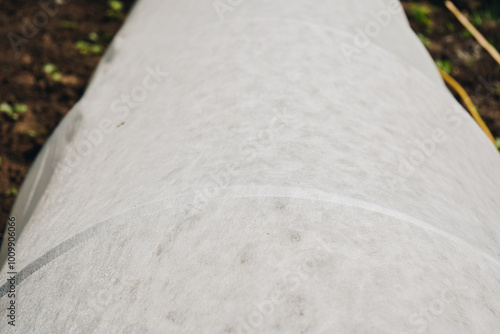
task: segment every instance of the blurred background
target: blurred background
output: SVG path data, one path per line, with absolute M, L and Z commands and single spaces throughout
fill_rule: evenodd
M 45 0 L 39 1 L 0 0 L 0 113 L 0 226 L 2 230 L 23 179 L 42 146 L 56 126 L 83 94 L 89 78 L 112 39 L 126 18 L 134 0 L 111 1 L 99 0 Z M 495 138 L 500 138 L 500 67 L 444 5 L 443 1 L 403 1 L 402 3 L 412 28 L 435 60 L 437 66 L 457 80 L 468 93 Z M 500 50 L 500 0 L 456 0 L 453 2 L 494 47 Z

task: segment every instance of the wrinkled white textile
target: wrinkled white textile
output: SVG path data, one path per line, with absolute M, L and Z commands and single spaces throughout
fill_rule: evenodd
M 1 333 L 448 333 L 493 333 L 500 328 L 500 156 L 478 126 L 446 90 L 429 55 L 410 29 L 399 3 L 387 0 L 242 0 L 238 1 L 140 0 L 101 62 L 85 94 L 55 131 L 32 167 L 12 212 L 17 222 L 16 264 L 17 274 L 15 329 L 2 316 Z M 0 304 L 3 311 L 9 306 L 8 285 L 2 282 Z M 1 277 L 9 278 L 7 265 L 2 266 Z

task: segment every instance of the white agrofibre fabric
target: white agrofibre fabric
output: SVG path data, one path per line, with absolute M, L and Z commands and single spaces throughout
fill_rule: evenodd
M 0 332 L 41 333 L 389 333 L 494 333 L 500 325 L 500 225 L 500 157 L 484 133 L 445 89 L 428 54 L 408 26 L 399 2 L 366 0 L 346 1 L 226 1 L 223 13 L 212 1 L 140 0 L 100 64 L 87 91 L 50 138 L 30 171 L 13 210 L 20 235 L 16 247 L 18 321 L 15 328 L 1 321 Z M 390 14 L 378 33 L 371 32 L 367 43 L 356 43 L 360 31 L 372 29 L 382 10 Z M 4 311 L 9 302 L 6 283 L 0 289 L 0 304 Z M 1 276 L 8 277 L 5 264 Z

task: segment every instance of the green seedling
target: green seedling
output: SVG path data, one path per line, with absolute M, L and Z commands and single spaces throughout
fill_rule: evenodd
M 500 150 L 500 137 L 497 137 L 495 140 L 495 144 L 498 150 Z
M 31 129 L 27 130 L 27 133 L 29 136 L 34 138 L 42 134 L 48 133 L 47 132 L 47 130 L 43 127 L 38 130 Z
M 478 27 L 482 25 L 484 23 L 489 21 L 493 21 L 500 22 L 500 11 L 499 13 L 500 5 L 495 11 L 494 5 L 493 7 L 486 11 L 473 11 L 470 17 L 470 20 L 473 25 Z
M 93 42 L 95 43 L 98 42 L 99 38 L 98 34 L 96 32 L 92 32 L 88 34 L 88 39 Z
M 5 103 L 0 104 L 0 111 L 8 113 L 12 112 L 13 110 L 10 104 L 3 102 Z
M 117 19 L 121 19 L 124 17 L 123 10 L 123 4 L 121 1 L 111 0 L 107 2 L 109 7 L 106 12 L 106 16 L 110 18 Z
M 66 29 L 77 29 L 78 27 L 78 23 L 73 21 L 62 21 L 59 23 L 59 27 Z
M 453 33 L 455 30 L 455 26 L 452 24 L 454 23 L 448 22 L 446 25 L 449 32 Z
M 75 43 L 75 48 L 80 51 L 81 54 L 85 55 L 89 53 L 90 51 L 90 46 L 91 44 L 85 41 L 79 41 Z
M 28 111 L 28 106 L 25 104 L 14 104 L 14 111 L 17 113 L 24 113 Z
M 483 24 L 483 20 L 479 12 L 475 11 L 471 14 L 470 21 L 474 26 L 478 27 L 482 25 Z
M 420 33 L 417 34 L 420 40 L 424 45 L 424 46 L 429 47 L 431 44 L 431 40 L 424 35 Z
M 104 49 L 103 46 L 99 45 L 95 44 L 97 45 L 92 45 L 90 49 L 90 52 L 94 54 L 98 54 L 102 53 Z
M 87 39 L 89 41 L 79 41 L 75 43 L 75 48 L 79 50 L 81 54 L 85 55 L 90 54 L 99 54 L 103 52 L 104 48 L 102 44 L 100 42 L 106 39 L 104 37 L 100 37 L 97 33 L 93 32 L 92 32 L 88 34 Z
M 429 34 L 433 33 L 432 32 L 432 21 L 430 17 L 431 10 L 428 6 L 414 3 L 412 3 L 410 9 L 410 13 L 415 19 L 418 23 L 426 28 L 426 32 Z
M 99 54 L 103 52 L 103 48 L 102 45 L 89 43 L 84 41 L 80 41 L 75 44 L 75 47 L 79 50 L 81 54 L 85 55 L 90 54 Z
M 23 104 L 10 104 L 5 102 L 0 104 L 0 112 L 5 112 L 11 119 L 16 120 L 19 118 L 19 114 L 24 113 L 28 111 L 28 109 L 27 105 Z
M 445 73 L 450 74 L 453 72 L 453 67 L 450 61 L 448 60 L 436 60 L 435 62 L 437 67 L 445 72 Z
M 14 187 L 12 188 L 11 188 L 5 191 L 4 194 L 6 196 L 17 196 L 18 192 L 18 189 Z
M 54 64 L 48 63 L 44 65 L 43 70 L 44 72 L 52 78 L 52 80 L 56 82 L 60 82 L 62 78 L 62 76 L 59 72 L 57 68 Z

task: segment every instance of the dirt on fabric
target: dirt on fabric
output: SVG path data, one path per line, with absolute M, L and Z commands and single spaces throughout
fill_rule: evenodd
M 37 0 L 24 1 L 12 0 L 0 0 L 0 104 L 5 103 L 12 107 L 16 105 L 26 106 L 28 110 L 18 113 L 17 120 L 7 113 L 0 110 L 0 227 L 2 231 L 24 177 L 43 145 L 57 125 L 84 93 L 87 84 L 105 49 L 127 16 L 109 17 L 109 2 L 101 0 L 58 0 L 59 5 L 56 13 L 43 9 Z M 463 27 L 440 1 L 404 1 L 403 5 L 414 31 L 418 33 L 434 59 L 447 67 L 450 73 L 467 91 L 495 137 L 500 137 L 500 67 Z M 495 6 L 495 1 L 481 1 L 464 0 L 455 2 L 458 8 L 475 20 L 478 30 L 500 50 L 500 21 L 496 18 L 497 12 L 478 20 L 476 16 Z M 102 48 L 102 52 L 82 54 L 75 45 L 80 40 L 90 45 L 99 44 Z M 58 77 L 46 72 L 48 63 L 57 66 Z M 123 0 L 123 13 L 128 13 L 133 1 Z M 414 5 L 426 6 L 428 19 L 422 19 L 422 8 Z M 34 31 L 27 29 L 26 22 L 39 24 Z M 16 39 L 12 43 L 12 33 L 24 39 Z M 45 24 L 41 11 L 46 13 L 47 21 Z

